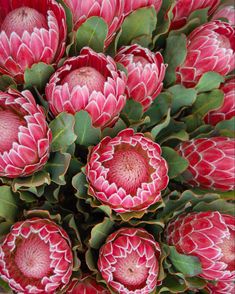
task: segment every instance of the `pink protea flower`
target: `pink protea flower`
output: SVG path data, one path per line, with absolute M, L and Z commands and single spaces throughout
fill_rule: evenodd
M 152 293 L 158 283 L 157 281 L 159 270 L 159 265 L 158 260 L 161 252 L 159 244 L 155 241 L 153 236 L 143 229 L 137 228 L 122 228 L 112 234 L 107 238 L 106 242 L 101 248 L 99 253 L 98 266 L 103 278 L 115 293 L 124 294 L 147 294 Z
M 116 32 L 120 27 L 123 21 L 123 0 L 88 0 L 84 1 L 72 0 L 64 0 L 65 3 L 71 11 L 73 19 L 74 30 L 77 30 L 87 19 L 91 17 L 96 16 L 100 17 L 104 19 L 108 26 L 108 32 L 107 37 L 105 41 L 105 48 L 109 45 L 115 36 Z
M 145 137 L 140 133 L 136 133 L 131 129 L 122 130 L 115 138 L 106 137 L 96 146 L 90 152 L 86 169 L 86 174 L 90 185 L 89 189 L 89 193 L 97 198 L 103 203 L 110 206 L 114 211 L 119 212 L 143 211 L 151 205 L 161 200 L 161 190 L 165 189 L 168 183 L 168 169 L 166 161 L 161 156 L 161 150 L 160 146 L 151 140 Z
M 230 6 L 223 6 L 218 9 L 214 14 L 212 19 L 214 20 L 222 18 L 226 18 L 228 20 L 229 24 L 234 26 L 235 24 L 235 7 L 232 5 L 228 5 Z
M 220 0 L 176 0 L 176 3 L 174 7 L 172 12 L 173 14 L 173 18 L 171 24 L 171 29 L 178 29 L 185 25 L 190 14 L 197 10 L 202 9 L 209 8 L 208 15 L 210 15 L 213 13 L 220 3 Z
M 169 244 L 175 246 L 177 251 L 183 254 L 197 256 L 201 262 L 202 270 L 200 276 L 208 280 L 225 281 L 232 281 L 235 276 L 235 245 L 234 241 L 235 233 L 235 220 L 234 216 L 221 214 L 217 211 L 213 212 L 209 211 L 210 212 L 195 212 L 178 216 L 175 220 L 171 221 L 166 230 L 166 238 Z
M 127 97 L 132 98 L 137 101 L 141 103 L 145 112 L 149 107 L 154 99 L 155 100 L 162 90 L 166 67 L 164 63 L 163 58 L 160 52 L 154 53 L 147 49 L 135 44 L 136 45 L 127 46 L 120 49 L 115 57 L 116 62 L 120 63 L 126 68 L 128 73 L 127 88 Z
M 207 290 L 208 290 L 210 294 L 234 294 L 234 288 L 235 286 L 234 281 L 226 282 L 221 282 L 223 281 L 216 283 L 216 285 L 210 284 L 208 284 L 208 286 Z
M 187 171 L 183 173 L 183 177 L 187 183 L 193 186 L 198 186 L 202 188 L 223 190 L 222 191 L 234 190 L 235 186 L 235 140 L 231 138 L 223 137 L 214 137 L 212 138 L 200 138 L 185 142 L 179 145 L 178 150 L 179 154 L 183 157 L 188 160 L 189 164 Z
M 28 91 L 19 92 L 15 90 L 9 89 L 6 93 L 0 91 L 0 176 L 12 178 L 30 175 L 43 167 L 49 158 L 49 150 L 51 138 L 51 132 L 47 124 L 45 115 L 41 107 L 37 105 L 31 93 Z
M 83 276 L 80 280 L 76 279 L 75 279 L 70 283 L 69 287 L 66 292 L 68 294 L 80 294 L 84 293 L 89 294 L 110 294 L 110 292 L 100 284 L 98 284 L 96 280 L 91 276 Z
M 23 77 L 25 69 L 29 68 L 36 63 L 43 62 L 47 64 L 51 64 L 58 61 L 64 52 L 66 35 L 67 30 L 66 25 L 65 13 L 61 5 L 53 0 L 36 0 L 32 1 L 26 0 L 0 0 L 0 5 L 1 9 L 0 16 L 0 72 L 12 76 L 19 82 L 23 82 Z
M 208 124 L 215 125 L 219 122 L 224 120 L 228 120 L 235 116 L 235 78 L 229 80 L 219 88 L 223 91 L 224 95 L 224 102 L 222 106 L 219 109 L 215 110 L 209 112 L 204 119 L 204 121 Z
M 111 124 L 118 118 L 120 112 L 124 106 L 126 101 L 125 95 L 126 77 L 124 73 L 117 70 L 116 64 L 112 58 L 101 53 L 97 53 L 89 48 L 83 48 L 79 56 L 68 59 L 52 76 L 46 88 L 46 97 L 49 103 L 50 109 L 55 116 L 62 112 L 67 112 L 73 114 L 81 110 L 85 110 L 90 114 L 94 126 L 101 127 Z
M 61 289 L 68 283 L 72 273 L 73 259 L 70 240 L 66 232 L 60 227 L 53 222 L 47 219 L 35 218 L 15 223 L 12 227 L 10 232 L 5 238 L 0 246 L 0 275 L 3 280 L 7 282 L 12 289 L 18 293 L 28 294 L 29 293 L 55 293 L 56 289 Z
M 124 0 L 124 12 L 125 16 L 129 14 L 135 10 L 140 9 L 138 8 L 149 7 L 151 6 L 155 8 L 156 12 L 157 13 L 158 13 L 160 9 L 162 4 L 162 0 Z
M 185 61 L 176 70 L 177 81 L 188 87 L 194 87 L 202 75 L 207 72 L 213 71 L 225 76 L 235 68 L 234 57 L 235 59 L 235 43 L 234 39 L 235 29 L 227 23 L 219 21 L 213 21 L 198 27 L 189 35 L 187 43 L 187 55 Z

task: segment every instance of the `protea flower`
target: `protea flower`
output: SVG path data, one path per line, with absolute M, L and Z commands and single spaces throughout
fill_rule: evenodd
M 160 254 L 160 248 L 158 243 L 154 240 L 153 236 L 143 229 L 137 228 L 122 228 L 111 234 L 107 239 L 105 244 L 101 248 L 99 253 L 98 266 L 103 278 L 115 293 L 124 294 L 147 294 L 151 293 L 156 288 L 159 269 L 159 265 L 158 261 Z
M 182 174 L 186 182 L 192 186 L 197 186 L 203 188 L 212 189 L 216 189 L 224 191 L 233 190 L 235 187 L 235 139 L 224 137 L 215 137 L 211 138 L 204 138 L 196 139 L 189 141 L 183 143 L 178 146 L 178 151 L 180 155 L 188 160 L 189 164 L 187 171 Z
M 207 72 L 212 71 L 216 72 L 224 76 L 226 75 L 235 68 L 234 57 L 235 59 L 235 52 L 234 54 L 235 46 L 234 37 L 235 29 L 227 23 L 219 21 L 213 21 L 198 27 L 189 35 L 187 43 L 187 55 L 183 64 L 179 66 L 176 70 L 177 81 L 188 87 L 194 87 L 202 75 Z
M 35 218 L 15 223 L 12 227 L 10 232 L 5 238 L 0 246 L 0 275 L 3 280 L 7 282 L 12 289 L 18 293 L 22 293 L 26 294 L 31 293 L 52 293 L 63 288 L 68 283 L 72 273 L 73 259 L 70 240 L 67 234 L 63 229 L 53 222 L 47 219 Z
M 124 73 L 117 70 L 116 64 L 112 58 L 101 53 L 97 53 L 89 48 L 83 48 L 79 56 L 68 59 L 52 76 L 46 88 L 46 97 L 49 103 L 50 109 L 55 116 L 62 112 L 67 112 L 73 114 L 81 110 L 85 110 L 90 114 L 94 126 L 101 127 L 111 124 L 116 120 L 126 101 L 125 95 L 126 77 Z
M 208 15 L 210 15 L 213 13 L 220 3 L 220 0 L 176 0 L 176 3 L 173 9 L 172 14 L 173 12 L 173 17 L 171 25 L 171 29 L 178 29 L 185 25 L 190 14 L 197 10 L 202 9 L 208 8 Z
M 126 68 L 128 73 L 127 88 L 127 97 L 132 98 L 137 101 L 141 103 L 145 112 L 151 104 L 153 100 L 157 98 L 162 89 L 163 85 L 163 81 L 165 74 L 166 67 L 164 63 L 163 58 L 160 52 L 154 53 L 147 49 L 135 44 L 130 46 L 122 47 L 118 52 L 115 58 L 116 62 L 120 63 Z
M 131 129 L 122 130 L 115 138 L 106 137 L 96 146 L 90 152 L 86 169 L 86 174 L 90 185 L 89 189 L 89 193 L 97 198 L 103 203 L 110 206 L 114 211 L 122 213 L 124 212 L 143 211 L 151 205 L 161 200 L 161 190 L 165 189 L 168 183 L 168 178 L 167 174 L 168 170 L 166 161 L 161 156 L 161 149 L 159 145 L 151 140 L 145 137 L 140 133 L 136 133 Z
M 125 16 L 129 14 L 135 10 L 140 9 L 138 8 L 149 7 L 151 6 L 155 8 L 156 12 L 157 13 L 158 13 L 160 9 L 162 4 L 162 0 L 124 0 L 124 12 Z
M 208 284 L 208 288 L 207 288 L 210 294 L 234 294 L 234 289 L 235 285 L 233 280 L 232 282 L 217 282 L 216 285 L 212 284 Z
M 70 283 L 69 287 L 66 292 L 68 294 L 79 294 L 83 293 L 90 294 L 110 294 L 110 292 L 100 284 L 97 283 L 96 279 L 91 276 L 83 276 L 80 280 L 76 279 L 75 279 Z
M 204 119 L 204 121 L 208 124 L 215 125 L 219 122 L 224 120 L 228 120 L 235 116 L 235 90 L 234 92 L 235 86 L 235 78 L 229 80 L 219 88 L 223 91 L 224 95 L 224 100 L 223 104 L 219 109 L 215 110 L 209 112 Z
M 0 72 L 12 76 L 19 82 L 23 82 L 23 77 L 25 69 L 29 68 L 36 63 L 43 62 L 47 64 L 51 64 L 58 61 L 64 52 L 65 48 L 66 26 L 65 12 L 60 4 L 53 0 L 37 0 L 33 1 L 23 0 L 19 1 L 13 0 L 0 0 L 1 13 L 0 14 Z
M 235 9 L 233 5 L 229 5 L 227 6 L 223 6 L 218 9 L 214 14 L 212 19 L 214 20 L 222 18 L 226 18 L 228 20 L 229 24 L 234 26 L 235 24 Z
M 76 31 L 87 19 L 91 17 L 96 16 L 100 17 L 104 19 L 108 26 L 108 33 L 105 42 L 105 47 L 107 47 L 114 38 L 117 31 L 120 27 L 123 21 L 123 0 L 91 0 L 87 1 L 69 0 L 64 0 L 65 3 L 71 11 L 72 15 L 73 23 L 73 29 Z
M 166 237 L 169 244 L 175 246 L 177 251 L 183 254 L 197 256 L 201 262 L 202 270 L 200 276 L 206 279 L 210 280 L 231 282 L 235 276 L 235 245 L 234 241 L 235 233 L 235 218 L 230 215 L 225 215 L 218 212 L 209 211 L 207 212 L 195 212 L 178 216 L 175 220 L 171 221 L 166 230 Z
M 46 122 L 46 118 L 41 107 L 37 105 L 31 93 L 27 90 L 20 93 L 20 92 L 10 89 L 6 93 L 0 91 L 0 176 L 12 178 L 31 175 L 33 173 L 41 169 L 47 161 L 49 156 L 49 147 L 51 139 L 51 132 Z

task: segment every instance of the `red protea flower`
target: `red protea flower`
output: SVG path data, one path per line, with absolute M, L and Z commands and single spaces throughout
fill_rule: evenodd
M 179 145 L 178 150 L 180 155 L 188 160 L 189 164 L 187 171 L 182 175 L 187 183 L 193 186 L 198 186 L 202 188 L 215 189 L 224 191 L 233 190 L 235 187 L 235 140 L 231 138 L 223 137 L 216 137 L 212 138 L 204 138 L 196 139 L 189 141 L 183 143 Z
M 0 246 L 0 275 L 3 280 L 7 282 L 12 289 L 18 293 L 22 293 L 26 294 L 31 293 L 55 293 L 56 289 L 61 289 L 68 283 L 72 273 L 73 259 L 70 241 L 66 232 L 60 227 L 53 222 L 47 219 L 35 218 L 15 223 L 12 227 L 10 232 L 5 238 Z
M 187 214 L 183 214 L 177 217 L 176 220 L 171 221 L 166 230 L 166 237 L 169 244 L 175 246 L 177 251 L 183 254 L 197 256 L 201 262 L 202 270 L 200 276 L 208 280 L 225 281 L 232 281 L 235 276 L 235 245 L 234 241 L 235 233 L 235 218 L 230 215 L 224 215 L 217 212 L 208 211 L 210 212 L 195 212 Z
M 173 12 L 173 17 L 171 25 L 171 29 L 178 29 L 185 25 L 190 14 L 197 10 L 202 9 L 209 8 L 208 15 L 211 15 L 215 10 L 218 6 L 220 2 L 220 0 L 176 0 L 176 3 L 173 9 L 172 14 Z
M 46 97 L 49 103 L 50 109 L 55 116 L 62 112 L 67 112 L 73 114 L 81 110 L 85 110 L 90 114 L 94 126 L 104 127 L 106 125 L 111 124 L 116 120 L 126 101 L 125 95 L 126 77 L 124 73 L 117 70 L 116 64 L 112 58 L 101 53 L 97 53 L 88 48 L 83 48 L 79 56 L 68 59 L 52 76 L 46 88 Z
M 49 157 L 49 147 L 51 139 L 51 132 L 46 122 L 46 118 L 41 107 L 37 105 L 32 95 L 29 91 L 23 91 L 23 93 L 10 89 L 6 93 L 0 91 L 0 176 L 13 178 L 23 176 L 27 176 L 41 169 L 47 161 Z
M 226 18 L 228 20 L 229 24 L 234 26 L 235 24 L 235 7 L 231 5 L 227 6 L 223 6 L 217 10 L 214 14 L 212 19 L 214 20 L 222 18 Z
M 221 282 L 223 281 L 216 283 L 216 285 L 212 284 L 208 284 L 208 286 L 207 290 L 208 290 L 210 294 L 234 294 L 234 288 L 235 286 L 234 281 L 230 282 Z
M 223 91 L 224 95 L 224 100 L 223 104 L 219 109 L 215 110 L 209 112 L 204 119 L 204 121 L 208 124 L 215 125 L 219 122 L 224 120 L 228 120 L 235 116 L 235 90 L 234 92 L 235 86 L 235 78 L 229 80 L 219 88 Z
M 157 13 L 158 13 L 160 9 L 162 4 L 162 0 L 124 0 L 124 12 L 125 16 L 129 14 L 135 10 L 140 9 L 138 8 L 149 7 L 151 6 L 155 8 L 156 12 Z
M 116 62 L 120 63 L 126 68 L 128 73 L 127 88 L 127 97 L 132 98 L 137 101 L 141 103 L 145 112 L 149 107 L 153 100 L 157 98 L 161 91 L 163 86 L 163 81 L 165 74 L 166 67 L 164 63 L 163 58 L 160 52 L 154 53 L 147 49 L 135 44 L 130 46 L 122 47 L 118 52 L 115 58 Z
M 29 68 L 33 65 L 39 62 L 43 62 L 47 64 L 51 64 L 58 61 L 64 52 L 65 48 L 66 26 L 65 12 L 60 4 L 53 0 L 37 0 L 33 1 L 23 0 L 0 0 L 0 5 L 1 9 L 0 14 L 0 72 L 12 76 L 19 82 L 23 82 L 23 76 L 25 69 Z
M 84 293 L 89 294 L 110 294 L 110 292 L 100 284 L 98 284 L 96 280 L 91 276 L 85 276 L 80 279 L 81 280 L 75 279 L 70 283 L 69 287 L 66 292 L 66 293 L 71 294 L 80 294 Z
M 158 260 L 161 252 L 159 244 L 155 241 L 153 236 L 143 229 L 137 228 L 122 228 L 112 234 L 107 238 L 106 242 L 101 248 L 99 253 L 98 266 L 103 278 L 115 293 L 124 294 L 148 294 L 153 292 L 157 284 L 157 280 L 159 269 L 159 265 Z
M 114 211 L 119 212 L 143 211 L 151 205 L 161 200 L 161 190 L 165 189 L 168 183 L 168 178 L 167 174 L 168 170 L 166 161 L 161 156 L 161 150 L 160 146 L 151 140 L 145 137 L 140 133 L 134 134 L 133 129 L 127 129 L 122 131 L 114 138 L 106 137 L 96 146 L 92 149 L 88 158 L 88 163 L 86 169 L 87 178 L 90 184 L 89 192 L 97 198 L 103 203 L 110 206 Z
M 74 30 L 76 30 L 89 18 L 95 16 L 102 17 L 108 26 L 108 33 L 107 37 L 105 41 L 105 47 L 107 47 L 110 43 L 114 37 L 117 31 L 120 27 L 123 21 L 123 0 L 88 0 L 84 1 L 72 0 L 64 0 L 65 3 L 69 8 L 71 10 L 73 21 Z
M 177 80 L 187 87 L 193 87 L 204 73 L 211 71 L 216 72 L 224 76 L 226 75 L 235 68 L 234 57 L 235 59 L 235 44 L 234 37 L 235 29 L 227 23 L 219 21 L 213 21 L 215 22 L 210 22 L 198 27 L 189 35 L 187 43 L 187 55 L 184 63 L 177 68 L 176 71 Z

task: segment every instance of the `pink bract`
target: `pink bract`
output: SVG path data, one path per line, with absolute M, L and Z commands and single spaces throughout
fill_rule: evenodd
M 223 6 L 218 9 L 217 10 L 214 14 L 212 20 L 214 20 L 222 18 L 226 18 L 228 21 L 230 25 L 234 26 L 235 24 L 235 7 L 231 5 L 227 6 Z
M 207 288 L 210 294 L 234 294 L 234 289 L 235 285 L 234 281 L 226 282 L 224 282 L 220 281 L 222 282 L 217 282 L 216 285 L 210 284 L 208 284 L 208 288 Z
M 131 129 L 122 130 L 115 138 L 106 137 L 96 146 L 90 152 L 86 169 L 86 173 L 89 184 L 89 193 L 94 196 L 103 203 L 111 207 L 114 211 L 122 213 L 136 211 L 143 211 L 151 205 L 157 202 L 161 201 L 161 190 L 165 189 L 168 183 L 168 169 L 166 161 L 161 156 L 161 150 L 160 146 L 140 133 L 136 133 Z
M 47 123 L 42 107 L 37 105 L 32 94 L 28 91 L 19 92 L 15 90 L 9 89 L 8 92 L 0 92 L 0 176 L 13 178 L 30 175 L 39 170 L 45 165 L 49 157 L 49 152 L 52 135 Z
M 146 7 L 150 7 L 151 6 L 155 8 L 156 12 L 157 13 L 158 13 L 160 9 L 162 4 L 162 0 L 124 0 L 124 12 L 125 16 L 136 10 L 140 8 Z
M 216 211 L 209 211 L 207 212 L 195 212 L 181 215 L 169 223 L 166 230 L 166 238 L 169 244 L 175 246 L 178 252 L 188 255 L 197 256 L 201 262 L 202 268 L 200 275 L 202 277 L 209 280 L 232 282 L 235 276 L 235 246 L 234 242 L 235 232 L 235 220 L 234 216 L 221 214 Z
M 138 45 L 132 45 L 130 46 L 122 47 L 118 52 L 115 57 L 115 61 L 123 65 L 126 69 L 128 73 L 127 88 L 127 97 L 132 98 L 142 104 L 145 112 L 149 108 L 151 104 L 157 97 L 160 93 L 162 89 L 164 76 L 165 76 L 166 66 L 164 63 L 163 58 L 160 52 L 153 53 L 148 49 L 142 47 Z
M 0 0 L 0 5 L 1 9 L 0 14 L 0 72 L 12 76 L 18 82 L 24 82 L 24 72 L 27 68 L 31 68 L 35 64 L 42 62 L 48 64 L 56 63 L 63 55 L 65 48 L 65 42 L 67 30 L 66 23 L 66 19 L 64 10 L 60 4 L 53 0 L 36 0 L 32 1 L 26 0 Z M 6 33 L 1 27 L 3 25 L 6 18 L 13 10 L 20 8 L 20 7 L 33 8 L 43 16 L 45 17 L 45 22 L 41 27 L 29 28 L 29 33 L 26 29 L 21 36 L 14 31 Z
M 161 252 L 159 244 L 154 240 L 153 236 L 143 229 L 137 228 L 121 228 L 108 237 L 105 244 L 101 248 L 99 254 L 98 266 L 103 278 L 115 293 L 124 294 L 147 294 L 152 293 L 158 284 L 157 279 L 159 271 L 159 265 L 158 260 Z
M 2 279 L 8 283 L 13 290 L 20 294 L 39 293 L 55 293 L 56 290 L 61 290 L 68 283 L 72 273 L 73 259 L 70 240 L 66 232 L 60 227 L 50 220 L 37 218 L 31 219 L 15 223 L 12 227 L 10 232 L 5 238 L 0 246 L 0 274 Z

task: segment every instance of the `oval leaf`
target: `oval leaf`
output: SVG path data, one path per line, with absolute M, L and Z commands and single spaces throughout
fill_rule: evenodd
M 14 221 L 16 218 L 19 212 L 19 199 L 16 194 L 14 194 L 9 186 L 0 186 L 0 217 L 5 219 L 8 221 Z

